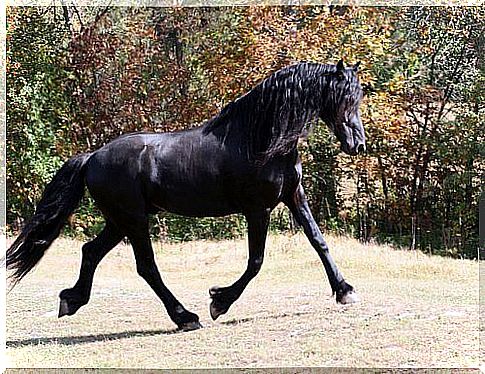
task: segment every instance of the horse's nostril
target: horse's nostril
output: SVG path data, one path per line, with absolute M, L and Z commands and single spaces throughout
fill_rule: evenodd
M 359 144 L 356 149 L 356 151 L 359 155 L 359 153 L 364 153 L 366 150 L 366 148 L 364 144 Z

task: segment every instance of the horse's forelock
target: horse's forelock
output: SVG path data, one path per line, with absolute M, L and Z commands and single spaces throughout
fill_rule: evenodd
M 347 68 L 342 76 L 332 75 L 329 76 L 327 92 L 326 98 L 323 105 L 328 112 L 336 114 L 342 110 L 349 111 L 357 110 L 362 98 L 362 89 L 361 87 L 355 71 L 353 68 Z

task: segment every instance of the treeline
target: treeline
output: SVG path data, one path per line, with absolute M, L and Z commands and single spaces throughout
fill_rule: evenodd
M 341 58 L 349 63 L 362 62 L 360 77 L 366 93 L 361 109 L 368 138 L 368 155 L 351 158 L 339 152 L 337 144 L 323 124 L 316 124 L 310 136 L 300 144 L 305 171 L 305 185 L 315 217 L 324 229 L 351 234 L 365 241 L 373 240 L 392 241 L 406 247 L 435 253 L 476 258 L 478 246 L 478 203 L 483 170 L 484 66 L 478 55 L 483 54 L 484 9 L 479 7 L 447 8 L 434 7 L 384 8 L 335 6 L 300 7 L 172 8 L 82 7 L 49 7 L 7 8 L 7 223 L 13 232 L 31 215 L 45 185 L 65 159 L 76 153 L 94 150 L 120 134 L 133 131 L 170 131 L 200 124 L 272 72 L 288 64 L 303 60 L 334 63 Z M 245 222 L 238 216 L 221 219 L 191 219 L 163 214 L 154 218 L 154 235 L 163 239 L 184 240 L 200 237 L 227 237 L 244 234 Z M 103 222 L 88 197 L 70 221 L 69 231 L 94 236 Z M 285 210 L 277 210 L 273 219 L 273 230 L 287 230 L 292 223 Z

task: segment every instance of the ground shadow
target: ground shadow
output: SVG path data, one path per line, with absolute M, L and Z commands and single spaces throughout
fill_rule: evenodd
M 237 318 L 226 321 L 221 322 L 221 324 L 226 325 L 236 325 L 244 323 L 253 322 L 257 322 L 258 320 L 277 319 L 287 317 L 292 317 L 311 314 L 315 312 L 313 312 L 307 311 L 309 312 L 303 312 L 285 313 L 259 316 L 242 318 Z
M 137 337 L 143 337 L 159 335 L 169 335 L 185 332 L 179 329 L 172 329 L 168 330 L 134 330 L 122 332 L 101 334 L 73 336 L 31 338 L 16 340 L 7 340 L 6 343 L 7 348 L 14 348 L 35 345 L 59 344 L 68 346 L 102 341 L 123 339 Z M 221 322 L 221 325 L 225 325 L 228 326 L 268 319 L 277 319 L 287 317 L 301 316 L 302 315 L 310 314 L 313 312 L 296 312 L 292 313 L 285 313 L 270 315 L 250 317 L 230 320 Z
M 46 337 L 32 338 L 17 340 L 10 340 L 6 341 L 6 346 L 9 348 L 14 348 L 33 345 L 49 344 L 73 345 L 110 340 L 114 340 L 137 337 L 142 337 L 160 335 L 168 335 L 183 332 L 178 329 L 172 329 L 170 330 L 136 330 L 114 333 L 74 336 L 52 337 Z

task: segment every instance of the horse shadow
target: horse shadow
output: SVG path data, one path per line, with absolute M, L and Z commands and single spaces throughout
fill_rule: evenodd
M 7 340 L 6 343 L 7 348 L 15 348 L 34 345 L 39 345 L 58 344 L 67 346 L 104 341 L 115 340 L 137 337 L 143 337 L 161 335 L 169 335 L 179 333 L 182 331 L 178 329 L 173 329 L 169 330 L 134 330 L 112 333 L 107 333 L 88 335 L 54 337 L 47 337 L 31 338 L 16 340 Z
M 145 337 L 161 335 L 172 335 L 186 332 L 177 328 L 164 330 L 160 329 L 152 330 L 132 330 L 121 332 L 72 336 L 50 337 L 44 337 L 30 338 L 15 340 L 6 340 L 6 348 L 16 348 L 35 345 L 42 345 L 57 344 L 69 346 L 104 341 L 127 339 L 137 337 Z M 296 312 L 294 313 L 284 313 L 257 317 L 237 318 L 221 322 L 220 325 L 227 326 L 239 325 L 240 324 L 257 322 L 258 320 L 269 319 L 275 319 L 287 317 L 293 317 L 312 313 L 310 312 Z M 202 328 L 204 329 L 211 328 L 211 326 Z
M 276 314 L 261 316 L 242 318 L 236 318 L 229 320 L 221 322 L 222 325 L 232 326 L 233 325 L 237 325 L 250 322 L 255 322 L 263 320 L 274 319 L 276 319 L 288 317 L 296 317 L 304 315 L 312 314 L 314 312 L 306 311 L 300 311 L 302 312 L 284 313 Z

